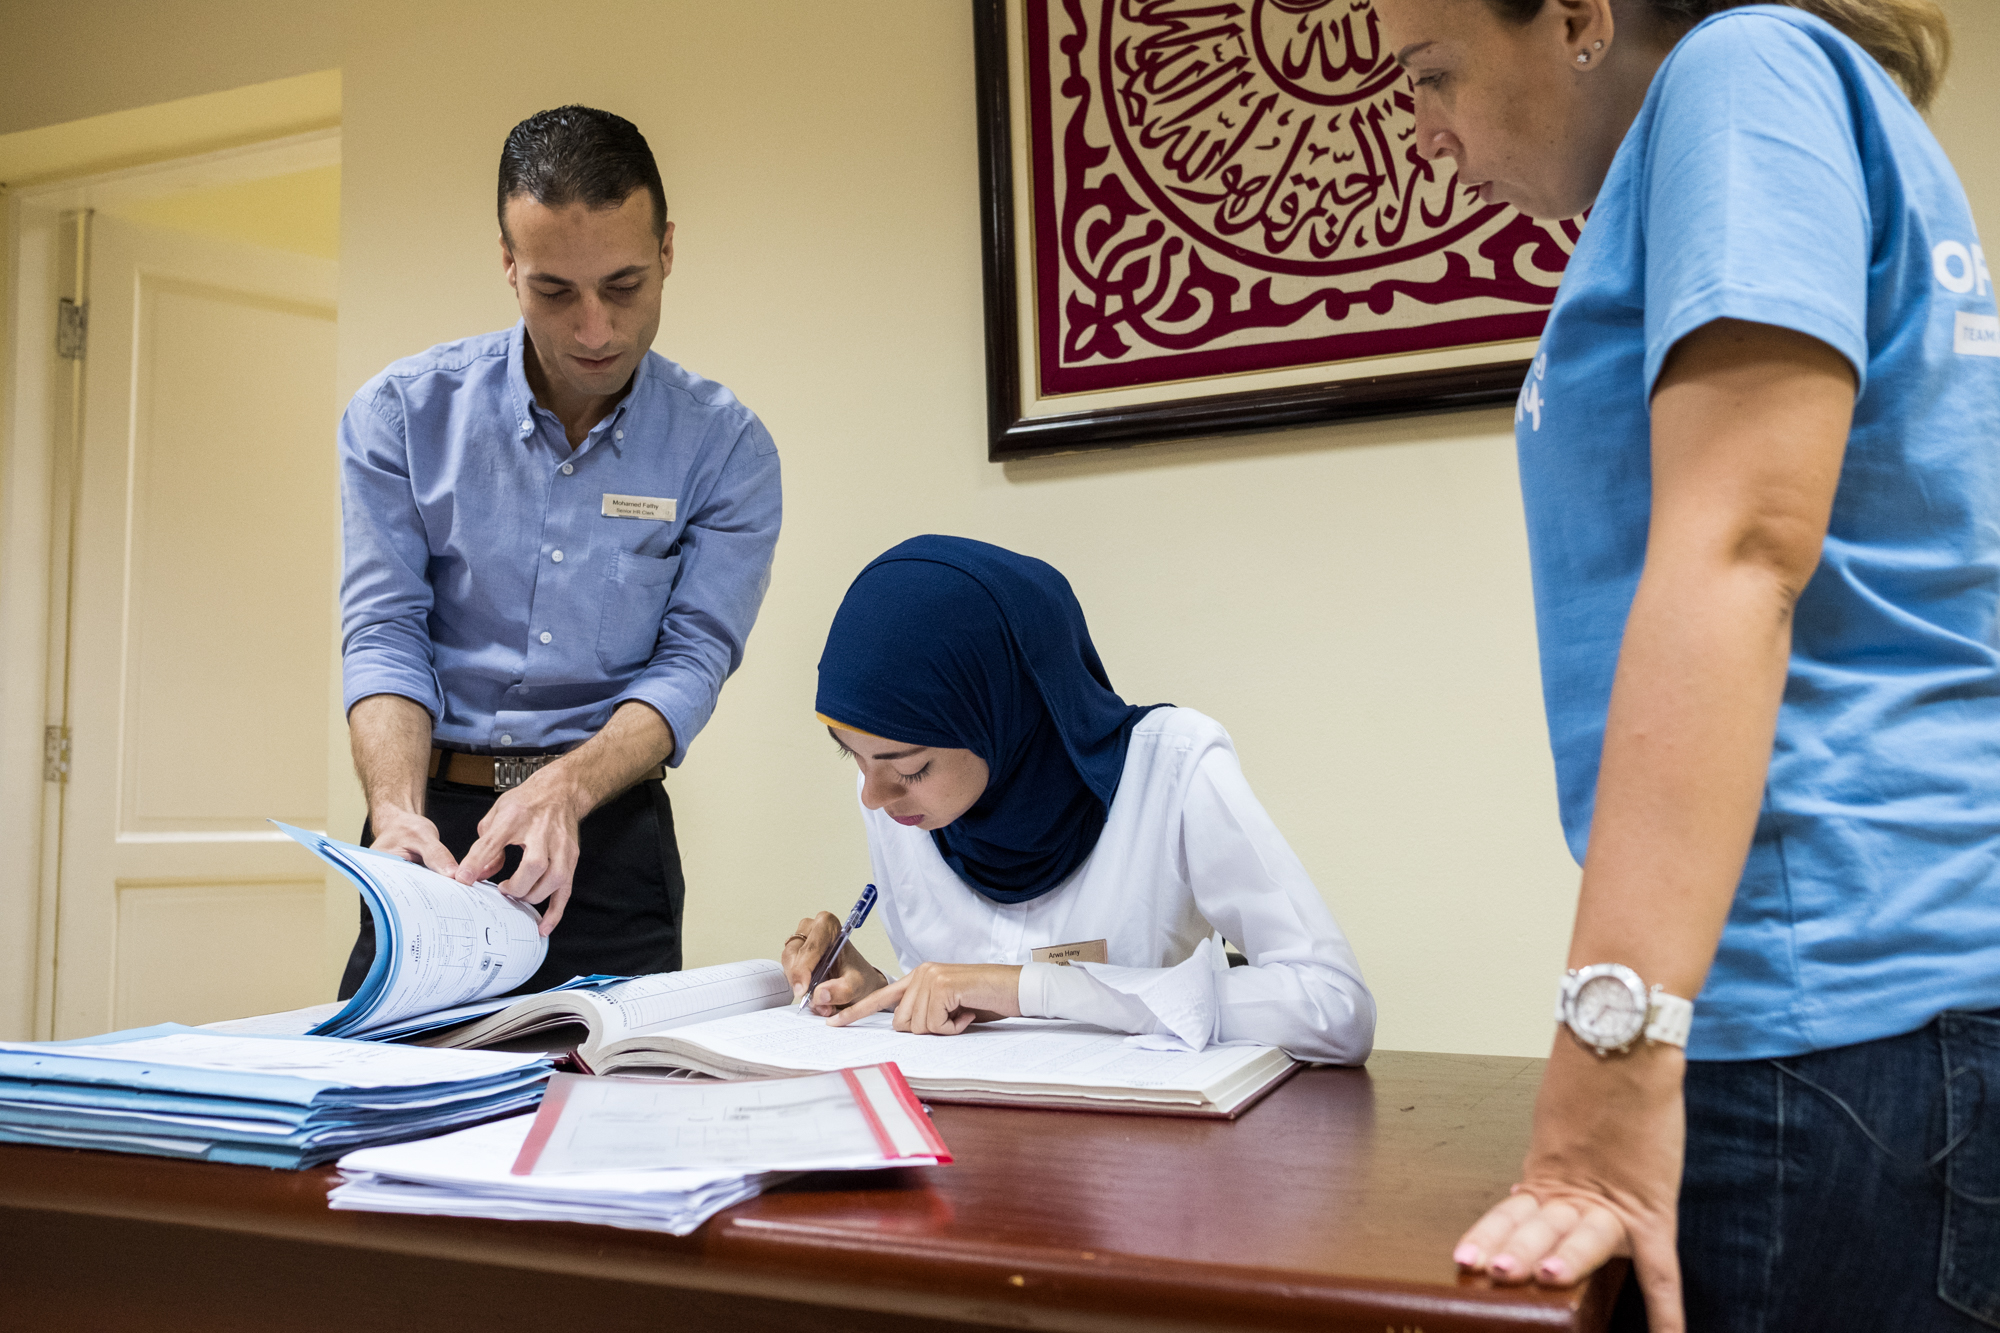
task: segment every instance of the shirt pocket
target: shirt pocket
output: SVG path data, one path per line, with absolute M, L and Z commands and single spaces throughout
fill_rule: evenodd
M 606 672 L 624 677 L 635 673 L 649 661 L 656 647 L 681 558 L 678 553 L 663 557 L 619 550 L 607 572 L 598 640 L 599 664 Z

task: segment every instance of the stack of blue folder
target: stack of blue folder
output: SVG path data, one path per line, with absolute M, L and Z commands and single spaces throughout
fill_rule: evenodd
M 282 1168 L 306 1167 L 355 1149 L 423 1137 L 536 1106 L 550 1072 L 551 1060 L 543 1055 L 433 1049 L 329 1038 L 223 1034 L 171 1023 L 64 1042 L 0 1044 L 0 1142 L 91 1148 Z

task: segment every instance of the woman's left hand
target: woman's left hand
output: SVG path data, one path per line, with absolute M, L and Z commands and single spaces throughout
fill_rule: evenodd
M 1018 996 L 1020 967 L 1016 965 L 956 965 L 925 962 L 892 983 L 861 998 L 827 1020 L 830 1026 L 845 1026 L 869 1014 L 894 1006 L 894 1029 L 921 1034 L 956 1035 L 975 1022 L 1020 1016 Z
M 1683 1054 L 1674 1047 L 1647 1043 L 1629 1055 L 1598 1059 L 1559 1033 L 1537 1100 L 1533 1137 L 1520 1184 L 1461 1239 L 1453 1257 L 1462 1268 L 1489 1273 L 1497 1282 L 1565 1286 L 1581 1281 L 1615 1255 L 1630 1255 L 1656 1333 L 1679 1333 L 1684 1328 L 1677 1252 L 1677 1199 L 1684 1151 Z

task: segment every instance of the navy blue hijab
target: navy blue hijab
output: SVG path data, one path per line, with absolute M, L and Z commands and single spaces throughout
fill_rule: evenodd
M 1133 726 L 1154 707 L 1129 706 L 1113 691 L 1089 636 L 1081 608 L 1065 578 L 1049 564 L 988 544 L 947 535 L 910 538 L 874 560 L 856 577 L 837 612 L 818 666 L 817 713 L 830 724 L 907 744 L 971 750 L 991 771 L 986 791 L 962 817 L 931 835 L 952 870 L 978 893 L 1002 904 L 1028 901 L 1054 890 L 1094 849 L 1119 783 Z

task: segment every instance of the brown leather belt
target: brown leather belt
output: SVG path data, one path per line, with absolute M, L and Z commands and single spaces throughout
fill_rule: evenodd
M 542 767 L 561 756 L 556 754 L 497 756 L 472 754 L 433 747 L 426 776 L 458 784 L 489 788 L 503 792 L 521 784 Z M 639 781 L 662 780 L 666 774 L 663 764 L 639 776 Z

